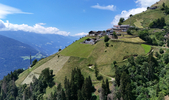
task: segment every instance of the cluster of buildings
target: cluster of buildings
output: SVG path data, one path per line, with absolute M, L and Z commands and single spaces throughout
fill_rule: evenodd
M 133 28 L 133 26 L 127 25 L 114 25 L 114 27 L 106 30 L 107 31 L 90 31 L 88 35 L 88 36 L 97 37 L 98 36 L 99 37 L 107 35 L 110 37 L 108 38 L 113 38 L 114 37 L 113 32 L 117 32 L 116 33 L 117 36 L 121 36 L 121 33 L 126 34 L 128 33 L 126 33 L 129 28 Z M 89 38 L 84 41 L 82 42 L 85 44 L 92 44 L 92 45 L 96 43 L 98 40 L 98 39 Z
M 101 36 L 110 35 L 115 31 L 117 33 L 124 32 L 128 32 L 126 31 L 130 28 L 133 28 L 133 26 L 127 25 L 114 25 L 114 27 L 106 30 L 107 31 L 90 31 L 88 35 L 91 36 Z

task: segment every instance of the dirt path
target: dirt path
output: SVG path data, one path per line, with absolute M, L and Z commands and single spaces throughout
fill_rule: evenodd
M 115 78 L 105 75 L 104 74 L 99 72 L 102 76 L 105 76 L 111 79 L 112 80 L 109 80 L 113 82 L 115 79 Z M 94 66 L 89 66 L 90 69 L 95 70 L 91 68 Z
M 56 74 L 63 66 L 68 60 L 70 57 L 68 56 L 60 56 L 58 59 L 58 56 L 56 56 L 44 64 L 40 66 L 31 72 L 25 79 L 22 83 L 23 85 L 24 83 L 28 84 L 33 81 L 32 80 L 33 76 L 37 77 L 35 78 L 39 78 L 39 76 L 42 70 L 44 70 L 44 69 L 49 67 L 50 71 L 52 69 L 53 70 L 53 74 Z

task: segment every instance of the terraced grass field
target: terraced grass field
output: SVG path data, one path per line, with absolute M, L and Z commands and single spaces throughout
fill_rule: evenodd
M 72 69 L 77 68 L 77 67 L 81 69 L 82 74 L 86 77 L 90 76 L 95 87 L 96 87 L 97 90 L 101 84 L 101 80 L 96 79 L 95 74 L 93 69 L 89 68 L 88 64 L 93 64 L 94 66 L 95 62 L 98 65 L 99 73 L 102 77 L 104 79 L 108 78 L 110 82 L 115 75 L 115 71 L 113 65 L 112 66 L 113 61 L 117 61 L 117 64 L 120 66 L 126 63 L 126 60 L 123 61 L 123 57 L 127 55 L 138 54 L 138 55 L 145 54 L 144 48 L 139 44 L 135 43 L 116 42 L 111 40 L 109 40 L 109 47 L 106 47 L 105 44 L 104 40 L 102 40 L 98 41 L 95 45 L 91 45 L 81 44 L 79 44 L 89 37 L 85 37 L 77 41 L 63 50 L 59 53 L 53 55 L 40 61 L 32 68 L 25 71 L 20 75 L 18 80 L 16 82 L 18 85 L 22 83 L 23 85 L 24 83 L 29 84 L 32 80 L 33 76 L 35 76 L 38 78 L 42 70 L 48 67 L 53 70 L 54 75 L 55 73 L 54 80 L 56 84 L 61 83 L 63 86 L 65 77 L 66 75 L 69 80 L 71 77 L 71 73 Z M 49 94 L 54 91 L 55 85 L 54 87 L 45 89 L 48 91 L 44 94 L 44 97 L 48 97 Z M 84 52 L 82 51 L 86 52 L 81 55 L 80 53 Z M 136 40 L 135 41 L 135 42 L 139 42 L 141 41 Z M 99 92 L 95 92 L 96 95 Z M 70 56 L 65 56 L 65 55 L 69 55 Z M 76 49 L 79 48 L 81 49 Z M 59 57 L 57 56 L 60 55 Z
M 53 54 L 55 55 L 52 55 L 39 61 L 37 61 L 39 62 L 30 69 L 25 70 L 24 72 L 19 75 L 18 80 L 15 81 L 17 82 L 15 82 L 17 86 L 21 84 L 25 79 L 32 71 L 45 63 L 50 60 L 58 54 Z
M 135 23 L 134 21 L 134 25 L 139 28 L 143 28 L 144 27 L 140 24 L 144 21 L 142 20 L 137 20 L 137 18 Z
M 138 43 L 142 43 L 146 42 L 138 37 L 133 37 L 135 38 L 124 38 L 118 39 L 126 42 L 128 42 Z
M 81 69 L 84 76 L 86 77 L 89 75 L 90 75 L 92 80 L 94 81 L 98 81 L 95 77 L 94 71 L 89 68 L 88 64 L 93 64 L 94 66 L 95 62 L 97 64 L 100 71 L 100 73 L 104 74 L 105 76 L 102 77 L 110 76 L 113 77 L 114 75 L 114 68 L 112 65 L 113 61 L 117 61 L 119 65 L 122 65 L 127 62 L 123 61 L 123 57 L 129 55 L 136 54 L 140 55 L 145 54 L 144 48 L 139 44 L 135 44 L 129 43 L 119 42 L 109 41 L 109 47 L 105 47 L 105 42 L 102 40 L 95 44 L 95 47 L 91 53 L 88 58 L 83 58 L 72 56 L 70 58 L 65 64 L 61 70 L 59 71 L 58 72 L 55 77 L 56 81 L 57 82 L 61 82 L 62 84 L 64 80 L 63 80 L 66 75 L 69 79 L 71 75 L 71 72 L 70 72 L 72 69 L 77 67 Z
M 88 38 L 91 38 L 89 37 L 85 37 L 75 42 L 63 50 L 62 50 L 60 54 L 64 56 L 72 56 L 84 58 L 90 57 L 89 56 L 95 47 L 95 45 L 87 44 L 82 44 L 82 42 Z
M 151 46 L 150 45 L 142 44 L 140 45 L 144 48 L 145 52 L 146 53 L 147 53 L 151 50 Z
M 28 83 L 32 82 L 33 76 L 36 76 L 34 77 L 39 78 L 39 75 L 42 73 L 40 72 L 46 68 L 49 68 L 51 70 L 52 69 L 53 70 L 53 74 L 56 75 L 58 71 L 62 68 L 64 64 L 68 61 L 69 57 L 70 56 L 59 56 L 61 57 L 56 56 L 50 60 L 37 68 L 30 73 L 25 79 L 22 83 L 23 84 L 30 84 Z

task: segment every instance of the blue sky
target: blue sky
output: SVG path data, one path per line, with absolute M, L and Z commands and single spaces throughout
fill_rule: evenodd
M 38 33 L 41 34 L 58 34 L 68 36 L 70 35 L 75 36 L 81 36 L 86 34 L 91 30 L 105 30 L 112 27 L 115 24 L 117 24 L 120 17 L 124 17 L 126 20 L 130 14 L 136 14 L 146 10 L 147 7 L 150 6 L 160 0 L 1 0 L 0 3 L 0 30 L 13 30 L 17 31 L 20 30 Z

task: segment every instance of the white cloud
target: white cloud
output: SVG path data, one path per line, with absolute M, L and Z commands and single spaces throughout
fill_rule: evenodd
M 17 13 L 20 14 L 18 13 L 23 14 L 31 14 L 33 13 L 24 12 L 19 9 L 5 5 L 0 3 L 0 18 L 5 18 L 6 15 L 11 14 L 15 14 Z
M 139 5 L 141 7 L 147 7 L 152 5 L 159 1 L 160 0 L 136 0 L 135 3 Z
M 117 25 L 119 21 L 119 19 L 123 17 L 123 18 L 127 19 L 128 18 L 130 14 L 134 15 L 142 12 L 146 10 L 148 8 L 141 7 L 143 8 L 139 8 L 128 10 L 130 11 L 123 10 L 121 13 L 121 14 L 115 16 L 113 21 L 112 22 L 113 25 Z
M 88 34 L 89 33 L 82 32 L 80 33 L 78 33 L 72 36 L 84 36 Z
M 46 27 L 42 26 L 46 24 L 44 23 L 39 23 L 32 26 L 30 26 L 26 24 L 21 24 L 21 25 L 9 23 L 9 21 L 3 22 L 1 19 L 0 22 L 0 31 L 17 31 L 19 30 L 29 32 L 33 32 L 43 34 L 57 34 L 61 35 L 68 36 L 70 32 L 62 31 L 61 32 L 58 28 L 54 27 Z
M 93 8 L 105 10 L 109 10 L 114 11 L 116 8 L 116 6 L 112 5 L 104 6 L 100 6 L 98 2 L 97 5 L 91 6 Z
M 134 15 L 140 13 L 144 11 L 146 11 L 147 7 L 150 6 L 160 0 L 137 0 L 135 1 L 136 5 L 140 6 L 137 8 L 131 9 L 127 11 L 125 10 L 122 11 L 121 14 L 116 15 L 111 23 L 111 24 L 116 25 L 118 24 L 120 18 L 122 17 L 126 19 L 128 19 L 130 14 Z

